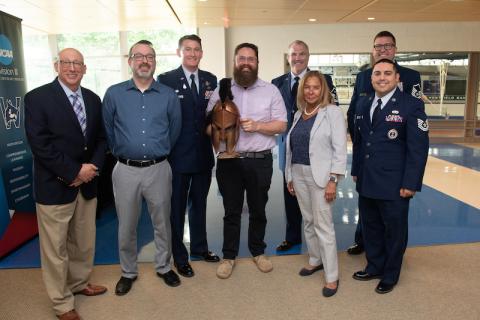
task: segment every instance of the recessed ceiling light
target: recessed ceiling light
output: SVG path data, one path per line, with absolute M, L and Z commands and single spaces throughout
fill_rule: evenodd
M 310 18 L 310 19 L 307 20 L 311 22 L 315 22 L 318 20 L 314 18 Z
M 200 2 L 207 2 L 209 0 L 197 0 Z
M 209 24 L 209 22 L 205 22 L 202 24 L 207 25 Z
M 376 19 L 373 17 L 369 17 L 366 19 L 371 21 Z

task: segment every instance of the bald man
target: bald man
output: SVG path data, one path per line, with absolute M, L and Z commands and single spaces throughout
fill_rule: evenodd
M 88 283 L 93 267 L 95 236 L 95 221 L 97 201 L 97 176 L 103 164 L 106 147 L 106 143 L 101 115 L 101 100 L 95 93 L 80 86 L 86 68 L 82 54 L 77 49 L 67 48 L 60 52 L 54 64 L 58 77 L 52 82 L 28 92 L 25 97 L 25 127 L 27 136 L 34 158 L 33 182 L 39 232 L 41 259 L 43 279 L 57 317 L 62 320 L 74 320 L 80 318 L 74 307 L 74 294 L 93 296 L 105 293 L 108 288 Z

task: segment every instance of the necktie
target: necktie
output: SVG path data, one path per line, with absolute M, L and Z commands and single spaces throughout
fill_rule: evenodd
M 377 104 L 372 115 L 372 122 L 370 123 L 374 124 L 378 121 L 379 113 L 381 109 L 382 101 L 380 98 L 377 100 Z
M 294 79 L 294 83 L 291 90 L 291 95 L 294 102 L 296 102 L 298 87 L 299 83 L 299 79 L 300 79 L 297 75 Z
M 300 78 L 297 75 L 294 79 L 294 83 L 291 90 L 292 104 L 292 119 L 293 117 L 293 116 L 297 110 L 296 100 L 297 96 L 299 81 Z
M 198 99 L 198 92 L 197 87 L 195 81 L 195 74 L 191 74 L 190 77 L 191 81 L 191 85 L 190 85 L 192 92 L 193 97 L 196 102 Z
M 72 105 L 82 130 L 83 135 L 85 136 L 86 134 L 86 116 L 81 104 L 80 100 L 80 96 L 77 93 L 69 95 L 72 99 Z

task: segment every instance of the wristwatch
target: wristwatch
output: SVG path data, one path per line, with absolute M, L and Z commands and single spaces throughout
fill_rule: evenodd
M 329 180 L 331 182 L 337 183 L 338 181 L 338 179 L 336 175 L 330 175 Z

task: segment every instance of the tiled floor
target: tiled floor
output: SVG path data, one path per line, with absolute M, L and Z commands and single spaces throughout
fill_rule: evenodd
M 409 246 L 427 245 L 449 243 L 476 242 L 480 240 L 480 145 L 470 144 L 466 145 L 452 144 L 431 144 L 430 154 L 425 175 L 422 192 L 417 194 L 410 204 L 409 229 Z M 345 250 L 352 242 L 358 214 L 357 205 L 357 196 L 352 179 L 348 176 L 339 183 L 337 200 L 334 209 L 334 217 L 338 249 Z M 267 255 L 276 254 L 274 247 L 283 240 L 285 229 L 281 175 L 276 163 L 267 208 L 268 223 L 266 233 Z M 114 208 L 110 208 L 104 211 L 97 223 L 97 235 L 95 263 L 100 264 L 118 263 L 117 224 Z M 207 230 L 210 249 L 221 255 L 223 210 L 215 179 L 213 179 L 208 200 Z M 21 248 L 0 261 L 0 268 L 38 267 L 40 263 L 38 248 L 38 239 L 34 239 Z M 153 234 L 148 214 L 144 212 L 138 228 L 139 259 L 143 261 L 153 261 L 153 254 L 152 240 Z M 248 257 L 249 253 L 246 243 L 248 220 L 247 207 L 242 222 L 240 257 Z M 307 251 L 304 246 L 292 249 L 290 253 L 298 253 Z

